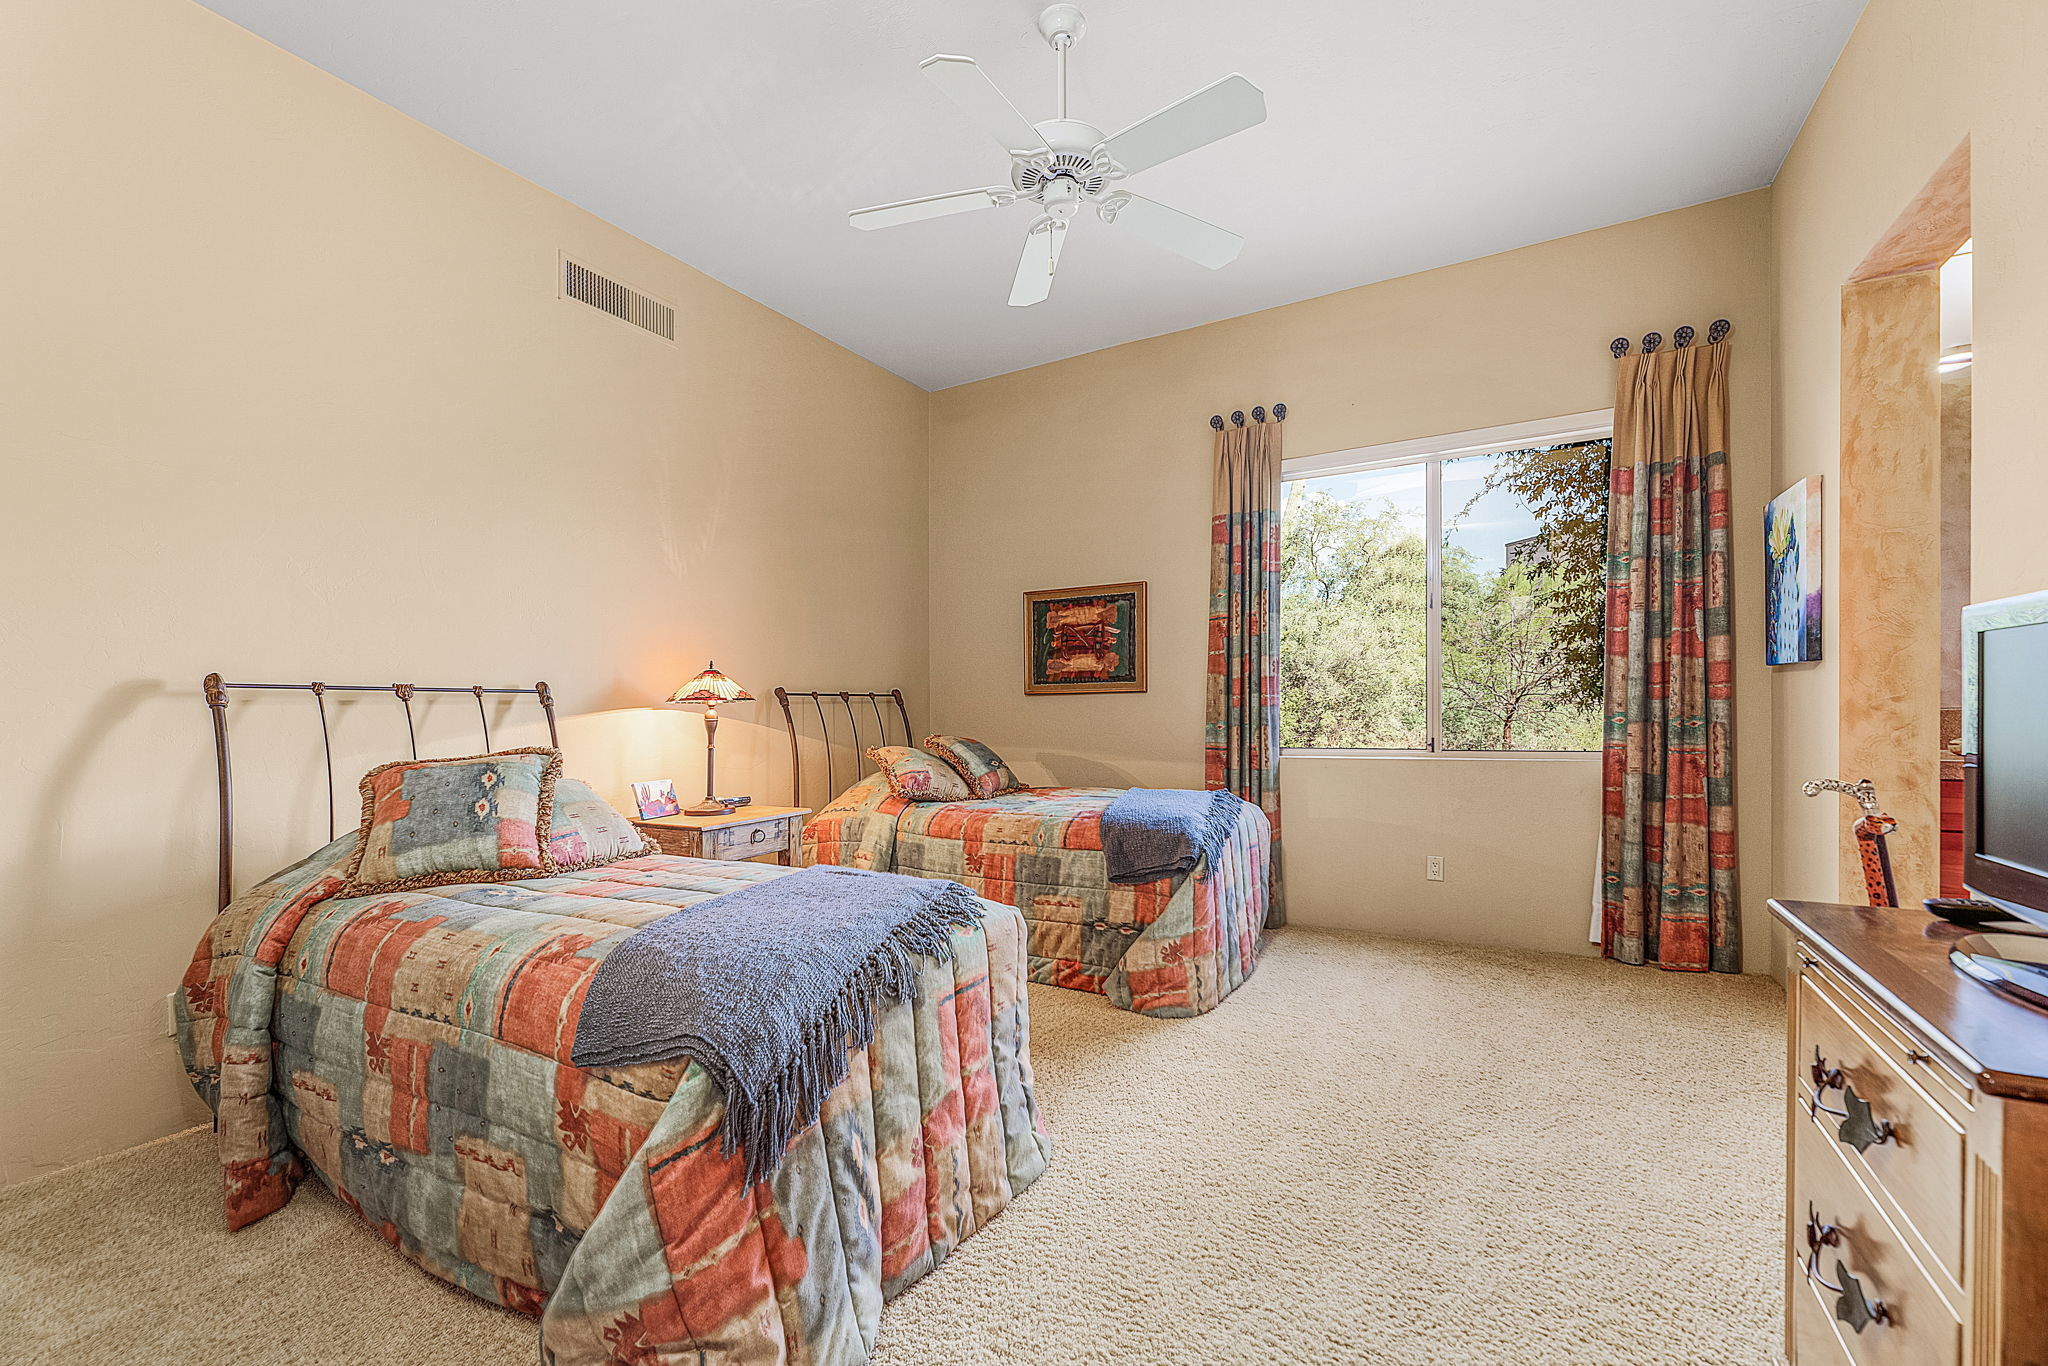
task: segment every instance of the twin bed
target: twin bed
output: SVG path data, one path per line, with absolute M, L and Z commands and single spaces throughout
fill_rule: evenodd
M 1027 924 L 1031 981 L 1103 994 L 1117 1007 L 1157 1016 L 1190 1016 L 1211 1010 L 1252 973 L 1264 925 L 1270 844 L 1265 817 L 1246 803 L 1222 846 L 1185 875 L 1138 884 L 1114 884 L 1106 878 L 1102 818 L 1121 790 L 1104 788 L 1028 788 L 993 797 L 944 802 L 914 801 L 895 795 L 879 773 L 859 780 L 820 811 L 803 832 L 803 862 L 844 865 L 961 882 L 983 898 L 1017 908 Z
M 995 1217 L 1045 1169 L 1051 1148 L 1032 1093 L 1027 979 L 1099 991 L 1126 1008 L 1181 1015 L 1210 1008 L 1250 971 L 1263 916 L 1264 822 L 1254 810 L 1218 858 L 1177 881 L 1118 888 L 1099 881 L 1102 790 L 1053 789 L 925 809 L 858 781 L 813 822 L 804 846 L 816 861 L 963 881 L 981 897 L 979 922 L 949 931 L 950 961 L 921 957 L 909 998 L 875 1006 L 872 1034 L 765 1180 L 749 1182 L 744 1157 L 719 1140 L 726 1097 L 700 1062 L 683 1058 L 603 1068 L 575 1064 L 579 1008 L 608 958 L 642 926 L 798 870 L 640 853 L 629 825 L 577 783 L 575 819 L 536 836 L 561 859 L 472 881 L 360 894 L 358 845 L 386 854 L 383 835 L 341 834 L 308 858 L 235 896 L 226 714 L 230 687 L 208 678 L 221 780 L 221 909 L 195 951 L 176 1009 L 187 1075 L 215 1112 L 229 1226 L 239 1228 L 280 1208 L 309 1173 L 419 1266 L 479 1296 L 540 1318 L 540 1357 L 550 1364 L 862 1363 L 870 1359 L 882 1306 Z M 439 689 L 475 693 L 488 736 L 485 691 L 534 695 L 555 723 L 546 685 L 530 689 Z
M 803 831 L 803 862 L 836 864 L 960 882 L 984 898 L 1018 908 L 1026 921 L 1031 981 L 1103 994 L 1119 1008 L 1160 1016 L 1190 1016 L 1211 1010 L 1252 973 L 1266 922 L 1271 876 L 1271 838 L 1265 815 L 1245 804 L 1227 838 L 1187 873 L 1132 885 L 1111 882 L 1104 852 L 1103 817 L 1123 789 L 1084 787 L 1025 788 L 956 800 L 914 800 L 896 792 L 870 759 L 847 788 L 832 795 Z M 801 796 L 808 787 L 798 717 L 814 718 L 808 747 L 829 791 L 836 786 L 835 733 L 861 755 L 893 745 L 890 717 L 907 748 L 912 732 L 901 692 L 791 692 L 776 690 L 790 737 L 791 790 Z

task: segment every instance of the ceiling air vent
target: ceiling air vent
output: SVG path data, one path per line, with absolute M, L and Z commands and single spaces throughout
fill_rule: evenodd
M 580 301 L 671 342 L 675 340 L 675 312 L 671 306 L 620 283 L 564 256 L 561 281 L 563 297 Z

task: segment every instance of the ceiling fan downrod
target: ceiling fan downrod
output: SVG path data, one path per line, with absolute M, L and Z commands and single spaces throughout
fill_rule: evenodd
M 1069 51 L 1085 34 L 1085 19 L 1080 9 L 1071 3 L 1049 5 L 1039 16 L 1037 23 L 1040 33 L 1058 55 L 1058 119 L 1069 119 Z

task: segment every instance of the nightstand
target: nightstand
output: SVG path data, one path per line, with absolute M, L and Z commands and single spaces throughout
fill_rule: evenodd
M 774 854 L 781 865 L 791 865 L 794 851 L 799 848 L 803 819 L 811 809 L 748 806 L 720 815 L 699 816 L 681 815 L 632 821 L 633 826 L 658 845 L 662 854 L 718 860 L 744 860 Z

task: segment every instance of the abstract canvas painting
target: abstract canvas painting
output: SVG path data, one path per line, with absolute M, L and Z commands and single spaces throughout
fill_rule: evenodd
M 1820 477 L 1814 476 L 1801 480 L 1768 503 L 1765 516 L 1766 664 L 1779 665 L 1819 660 L 1822 656 L 1822 514 Z
M 1025 593 L 1024 598 L 1026 649 L 1026 694 L 1045 694 L 1146 691 L 1146 582 L 1137 582 Z

